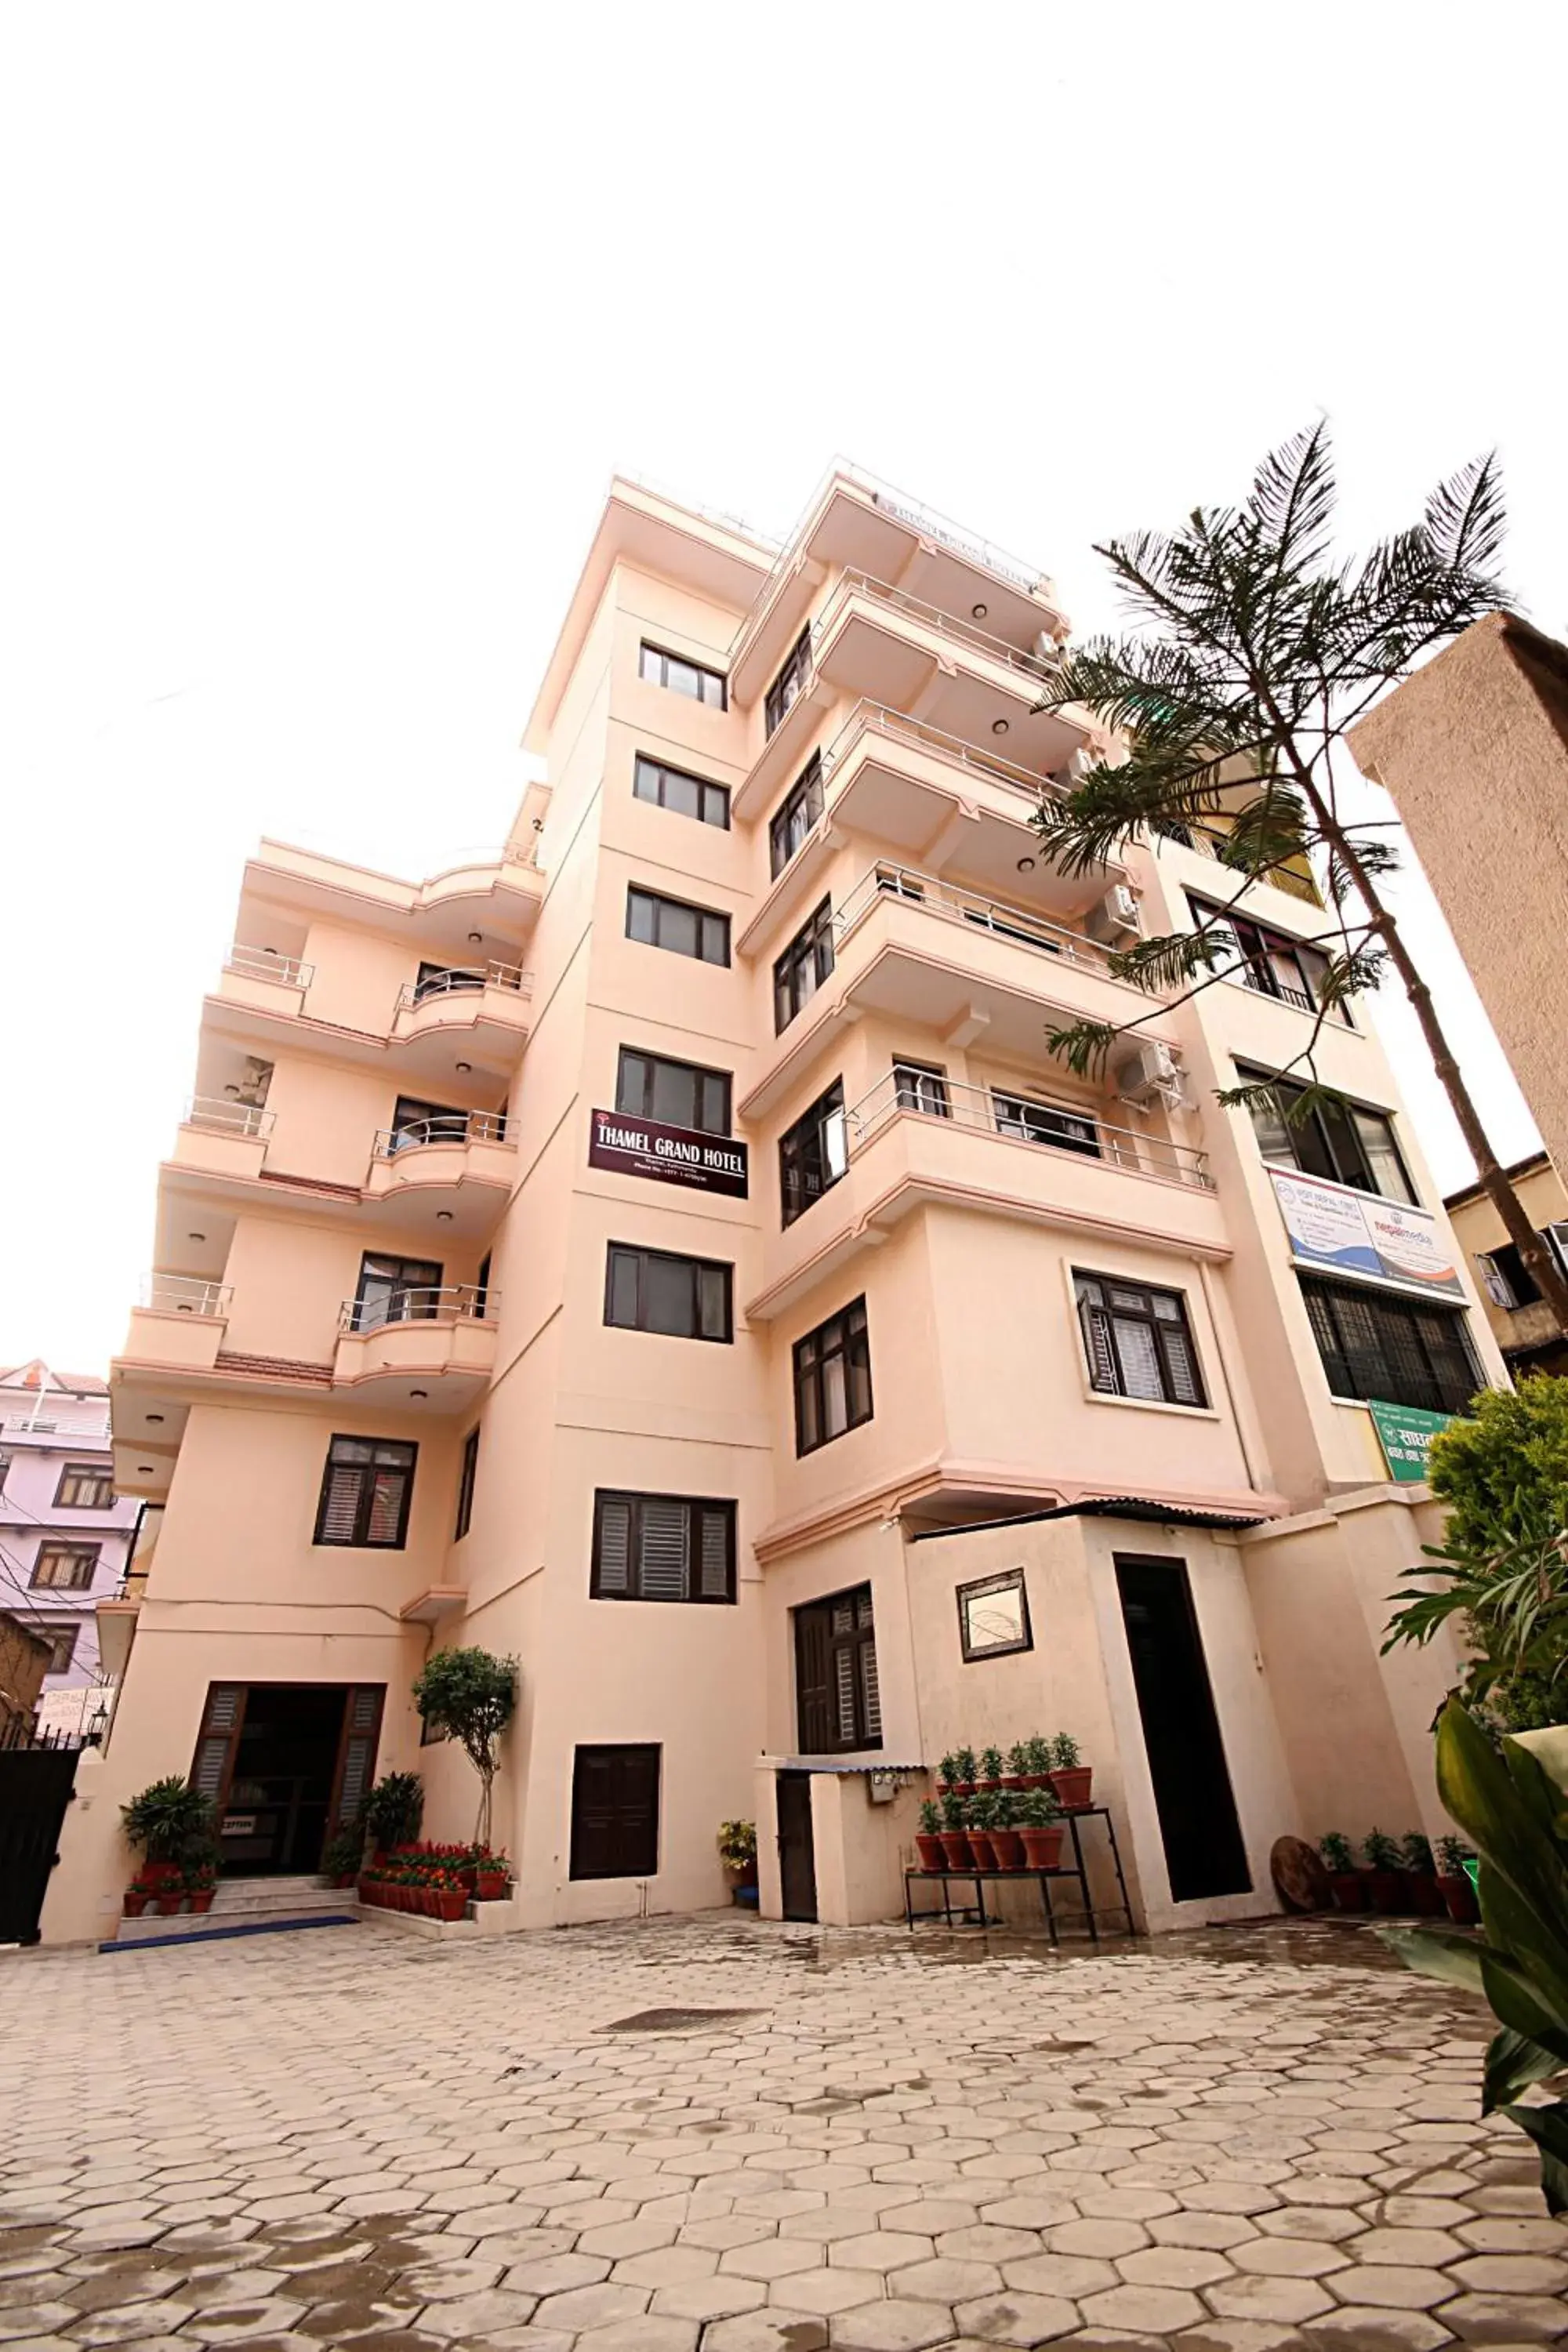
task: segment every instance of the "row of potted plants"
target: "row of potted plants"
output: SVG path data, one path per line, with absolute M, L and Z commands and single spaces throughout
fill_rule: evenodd
M 1331 1831 L 1321 1840 L 1319 1848 L 1338 1910 L 1348 1912 L 1373 1911 L 1384 1916 L 1410 1914 L 1437 1917 L 1446 1911 L 1458 1924 L 1475 1925 L 1479 1916 L 1474 1890 L 1465 1867 L 1470 1850 L 1456 1836 L 1439 1840 L 1440 1868 L 1429 1842 L 1421 1832 L 1410 1832 L 1398 1840 L 1374 1828 L 1362 1840 L 1363 1863 L 1358 1866 L 1354 1844 L 1344 1834 Z
M 1092 1768 L 1082 1763 L 1079 1745 L 1070 1733 L 1061 1732 L 1026 1738 L 1005 1751 L 993 1745 L 977 1752 L 968 1746 L 949 1753 L 942 1759 L 937 1791 L 939 1798 L 951 1794 L 963 1798 L 1002 1791 L 1019 1793 L 1050 1788 L 1062 1810 L 1087 1808 L 1092 1798 Z
M 378 1854 L 359 1873 L 356 1883 L 359 1900 L 370 1907 L 380 1907 L 452 1922 L 463 1917 L 468 1901 L 504 1900 L 510 1893 L 511 1875 L 506 1854 L 493 1854 L 488 1846 L 432 1844 L 427 1843 L 397 1847 L 390 1854 Z
M 921 1804 L 916 1846 L 921 1868 L 926 1872 L 1048 1870 L 1058 1866 L 1063 1836 L 1058 1799 L 1048 1784 L 1016 1790 L 1002 1785 L 994 1791 L 980 1789 L 966 1797 L 950 1787 L 939 1804 L 928 1800 Z
M 212 1908 L 218 1870 L 215 1859 L 183 1862 L 145 1860 L 123 1895 L 123 1911 L 128 1917 L 140 1916 L 150 1908 L 159 1916 L 176 1916 L 186 1906 L 193 1914 L 205 1914 Z

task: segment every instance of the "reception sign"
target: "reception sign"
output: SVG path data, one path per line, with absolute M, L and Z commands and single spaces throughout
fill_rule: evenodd
M 1294 1171 L 1271 1168 L 1269 1171 L 1295 1263 L 1305 1266 L 1447 1297 L 1461 1297 L 1465 1295 L 1449 1245 L 1432 1213 Z
M 1424 1482 L 1427 1475 L 1427 1456 L 1434 1437 L 1449 1424 L 1454 1416 L 1392 1404 L 1380 1400 L 1368 1400 L 1368 1405 L 1392 1480 L 1400 1483 Z
M 655 1122 L 627 1114 L 595 1109 L 592 1113 L 588 1164 L 606 1171 L 680 1184 L 743 1199 L 748 1195 L 747 1146 L 739 1139 Z

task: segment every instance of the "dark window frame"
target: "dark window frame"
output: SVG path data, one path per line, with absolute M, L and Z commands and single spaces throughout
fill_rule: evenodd
M 729 968 L 731 963 L 731 918 L 728 913 L 633 883 L 627 885 L 626 936 L 636 944 L 646 944 L 659 951 L 672 952 L 715 968 Z M 666 909 L 694 916 L 698 924 L 698 945 L 690 950 L 658 937 L 661 912 Z M 638 900 L 652 908 L 652 936 L 645 940 L 633 927 L 633 908 Z M 702 951 L 707 925 L 718 925 L 723 953 L 713 957 Z
M 595 1489 L 591 1540 L 589 1590 L 590 1599 L 675 1606 L 735 1606 L 737 1601 L 737 1504 L 733 1498 L 689 1496 L 623 1489 Z M 642 1591 L 644 1517 L 648 1504 L 677 1506 L 686 1514 L 687 1590 L 679 1594 Z M 604 1584 L 605 1506 L 627 1506 L 627 1588 L 620 1591 Z M 710 1516 L 721 1522 L 725 1549 L 725 1589 L 721 1594 L 701 1591 L 704 1520 Z
M 357 1436 L 350 1433 L 334 1433 L 330 1436 L 312 1538 L 312 1546 L 333 1549 L 405 1550 L 419 1448 L 417 1443 Z M 353 1533 L 346 1538 L 325 1533 L 336 1470 L 360 1471 L 359 1489 L 354 1501 Z M 369 1534 L 377 1473 L 399 1472 L 401 1476 L 395 1534 L 375 1538 Z M 367 1462 L 334 1461 L 334 1450 L 340 1446 L 369 1447 L 373 1457 Z M 378 1463 L 374 1457 L 377 1451 L 401 1454 L 407 1458 L 402 1463 Z
M 706 708 L 728 709 L 728 680 L 725 673 L 645 639 L 639 642 L 638 674 L 640 679 L 677 692 Z M 668 667 L 672 663 L 694 673 L 700 681 L 698 692 L 689 695 L 682 687 L 672 687 Z M 716 698 L 705 690 L 710 684 L 718 687 Z
M 955 1591 L 962 1658 L 964 1663 L 977 1663 L 1031 1651 L 1034 1645 L 1026 1575 L 1021 1567 L 958 1585 Z M 1016 1591 L 1020 1598 L 1022 1637 L 1009 1641 L 977 1644 L 973 1641 L 968 1612 L 968 1604 L 1001 1591 Z
M 1298 1280 L 1326 1384 L 1332 1398 L 1357 1404 L 1375 1400 L 1416 1410 L 1461 1414 L 1487 1384 L 1470 1337 L 1468 1312 L 1465 1307 L 1298 1271 Z M 1380 1362 L 1372 1373 L 1373 1349 L 1350 1337 L 1351 1318 L 1359 1312 L 1371 1327 Z M 1450 1362 L 1443 1367 L 1434 1356 L 1433 1340 L 1446 1328 Z M 1406 1364 L 1394 1362 L 1400 1349 L 1409 1350 Z
M 875 1419 L 866 1298 L 864 1293 L 798 1339 L 792 1347 L 792 1370 L 797 1459 L 820 1450 Z M 846 1417 L 841 1427 L 829 1429 L 830 1366 L 842 1364 L 842 1394 Z M 814 1421 L 817 1433 L 808 1436 L 808 1424 Z
M 1248 1106 L 1248 1116 L 1265 1164 L 1286 1167 L 1404 1206 L 1422 1205 L 1400 1144 L 1394 1115 L 1385 1108 L 1346 1095 L 1348 1123 L 1339 1107 L 1314 1105 L 1301 1119 L 1290 1115 L 1283 1098 L 1278 1109 L 1279 1124 L 1294 1155 L 1287 1160 L 1268 1150 L 1257 1111 Z M 1393 1160 L 1405 1190 L 1388 1193 L 1372 1181 L 1373 1158 L 1354 1122 L 1359 1118 L 1377 1121 L 1383 1129 L 1382 1143 Z M 1299 1099 L 1310 1090 L 1300 1083 L 1255 1066 L 1237 1063 L 1237 1074 L 1247 1083 L 1266 1082 L 1280 1097 Z M 1343 1136 L 1336 1132 L 1336 1127 L 1347 1127 Z
M 604 1315 L 605 1328 L 658 1337 L 695 1340 L 714 1345 L 732 1345 L 734 1335 L 733 1294 L 733 1264 L 610 1239 L 606 1245 Z M 693 1327 L 689 1331 L 666 1332 L 640 1318 L 647 1309 L 647 1265 L 649 1260 L 681 1268 L 690 1273 Z M 617 1258 L 634 1262 L 638 1320 L 624 1321 L 615 1316 Z M 717 1274 L 721 1279 L 724 1326 L 721 1333 L 700 1328 L 703 1314 L 701 1276 Z
M 773 1007 L 776 1034 L 783 1034 L 832 975 L 836 962 L 831 898 L 823 898 L 775 961 L 773 969 Z M 809 975 L 810 985 L 803 990 L 802 983 Z
M 896 1108 L 922 1116 L 952 1119 L 952 1111 L 949 1077 L 945 1066 L 931 1064 L 905 1055 L 897 1055 L 891 1065 Z
M 845 1106 L 843 1079 L 838 1077 L 779 1136 L 778 1150 L 782 1230 L 792 1224 L 847 1173 L 847 1129 L 844 1124 Z M 836 1169 L 822 1141 L 828 1119 L 838 1118 L 843 1143 L 840 1166 Z
M 350 1316 L 349 1329 L 357 1334 L 379 1330 L 398 1323 L 435 1319 L 439 1302 L 431 1295 L 444 1287 L 444 1263 L 409 1259 L 385 1250 L 363 1251 Z M 373 1282 L 392 1284 L 384 1300 L 367 1296 L 367 1286 Z M 366 1309 L 377 1309 L 373 1320 Z
M 798 1604 L 793 1611 L 796 1732 L 801 1755 L 878 1752 L 884 1747 L 873 1590 L 869 1581 Z M 807 1683 L 807 1664 L 812 1647 L 820 1643 L 826 1678 L 821 1685 Z M 846 1611 L 851 1620 L 847 1628 L 835 1631 L 834 1612 Z M 846 1729 L 842 1715 L 847 1699 L 849 1724 Z
M 815 751 L 769 823 L 770 879 L 776 881 L 796 856 L 823 814 L 825 803 L 825 783 L 820 750 Z
M 764 695 L 764 740 L 770 739 L 808 687 L 812 673 L 812 623 L 806 622 Z
M 1314 974 L 1320 979 L 1330 960 L 1321 949 L 1237 910 L 1188 892 L 1189 911 L 1197 919 L 1194 929 L 1205 927 L 1210 940 L 1228 929 L 1236 942 L 1237 958 L 1226 973 L 1254 992 L 1293 1004 L 1296 1009 L 1313 1014 L 1322 1010 L 1327 1020 L 1354 1031 L 1356 1025 L 1347 1004 L 1341 1003 L 1323 1007 Z M 1294 965 L 1296 982 L 1282 980 L 1271 959 L 1277 957 Z
M 112 1466 L 91 1462 L 68 1461 L 61 1467 L 53 1503 L 55 1508 L 102 1511 L 112 1509 L 115 1503 Z M 83 1500 L 67 1492 L 68 1486 L 89 1485 L 96 1499 Z
M 102 1541 L 76 1542 L 67 1538 L 47 1538 L 37 1546 L 29 1571 L 29 1589 L 58 1591 L 78 1591 L 90 1589 L 101 1561 Z M 86 1573 L 67 1578 L 42 1576 L 39 1571 L 42 1566 L 52 1555 L 78 1566 L 85 1565 Z
M 649 1119 L 657 1124 L 683 1126 L 693 1131 L 728 1138 L 732 1134 L 733 1073 L 623 1044 L 618 1049 L 616 1092 L 616 1113 Z M 705 1108 L 701 1096 L 716 1082 L 722 1097 L 721 1124 L 694 1117 L 689 1119 L 663 1119 L 654 1108 L 658 1074 L 662 1069 L 693 1079 L 693 1111 Z M 628 1066 L 641 1064 L 640 1082 L 635 1087 L 628 1083 Z M 625 1098 L 632 1091 L 641 1097 L 636 1102 Z
M 1178 1410 L 1206 1411 L 1210 1409 L 1200 1354 L 1185 1293 L 1074 1265 L 1071 1269 L 1078 1320 L 1091 1391 L 1126 1402 L 1158 1404 Z M 1131 1377 L 1116 1328 L 1117 1320 L 1140 1326 L 1152 1335 L 1153 1361 L 1163 1389 L 1160 1398 L 1145 1397 L 1129 1383 Z M 1178 1392 L 1182 1383 L 1173 1344 L 1178 1336 L 1184 1342 L 1187 1373 L 1195 1394 L 1184 1397 Z M 1156 1298 L 1173 1302 L 1178 1311 L 1175 1317 L 1161 1317 L 1152 1303 Z M 1098 1300 L 1084 1297 L 1082 1285 L 1098 1286 L 1106 1296 Z M 1148 1301 L 1148 1306 L 1125 1304 L 1129 1297 Z
M 634 754 L 633 797 L 643 802 L 717 829 L 731 830 L 731 788 L 639 751 Z M 666 795 L 670 778 L 694 788 L 698 804 L 694 811 L 672 804 Z M 641 788 L 645 773 L 657 781 L 657 790 L 645 793 Z M 710 814 L 710 795 L 718 814 Z
M 51 1657 L 44 1671 L 46 1676 L 68 1672 L 73 1664 L 83 1627 L 79 1621 L 59 1625 L 51 1622 L 39 1624 L 37 1629 L 51 1645 Z
M 477 1467 L 480 1433 L 479 1425 L 476 1424 L 466 1435 L 463 1443 L 453 1541 L 461 1541 L 470 1530 L 477 1476 Z
M 993 1118 L 999 1135 L 1042 1148 L 1057 1149 L 1099 1159 L 1105 1157 L 1100 1139 L 1100 1122 L 1092 1112 L 1073 1110 L 1065 1106 L 1035 1098 L 1014 1088 L 993 1085 L 990 1089 Z M 1065 1131 L 1077 1128 L 1087 1131 L 1080 1136 Z

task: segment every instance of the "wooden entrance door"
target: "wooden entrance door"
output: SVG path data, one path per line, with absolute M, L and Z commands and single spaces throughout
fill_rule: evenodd
M 784 1919 L 816 1922 L 817 1908 L 811 1799 L 812 1774 L 800 1771 L 780 1771 L 775 1778 L 775 1801 L 781 1881 L 781 1908 Z
M 1185 1563 L 1176 1559 L 1116 1557 L 1115 1566 L 1139 1707 L 1173 1899 L 1178 1901 L 1250 1892 L 1251 1881 Z

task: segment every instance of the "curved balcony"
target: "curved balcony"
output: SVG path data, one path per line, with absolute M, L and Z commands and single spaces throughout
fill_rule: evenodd
M 500 1295 L 492 1289 L 461 1285 L 400 1291 L 389 1301 L 348 1300 L 343 1303 L 332 1371 L 333 1388 L 363 1389 L 377 1402 L 428 1404 L 438 1412 L 465 1410 L 482 1391 L 494 1369 Z
M 495 961 L 443 968 L 401 988 L 394 1012 L 389 1039 L 403 1068 L 439 1075 L 449 1069 L 454 1050 L 478 1066 L 502 1073 L 513 1068 L 529 1035 L 532 976 L 517 966 Z
M 500 845 L 460 854 L 450 866 L 419 883 L 408 882 L 317 851 L 267 838 L 247 866 L 247 887 L 271 899 L 282 894 L 292 907 L 331 917 L 356 904 L 364 911 L 415 923 L 417 936 L 432 937 L 465 915 L 483 917 L 512 935 L 531 927 L 545 883 L 537 865 L 539 819 L 526 804 L 520 834 Z M 542 808 L 548 795 L 535 786 L 536 804 Z
M 1194 1148 L 1101 1119 L 1095 1105 L 1021 1097 L 1016 1089 L 935 1082 L 896 1068 L 851 1108 L 826 1121 L 820 1153 L 823 1190 L 792 1223 L 763 1244 L 763 1286 L 743 1308 L 749 1320 L 769 1320 L 921 1206 L 944 1206 L 1171 1249 L 1184 1257 L 1227 1258 L 1231 1251 L 1204 1152 Z
M 502 1114 L 484 1111 L 453 1111 L 377 1132 L 363 1192 L 365 1202 L 395 1205 L 399 1219 L 416 1231 L 427 1223 L 433 1233 L 437 1221 L 455 1236 L 483 1233 L 499 1214 L 515 1182 L 517 1152 Z

